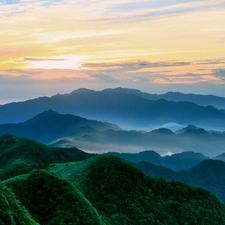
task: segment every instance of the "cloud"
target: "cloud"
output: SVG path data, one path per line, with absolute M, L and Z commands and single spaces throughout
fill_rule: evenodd
M 185 62 L 173 61 L 166 61 L 162 62 L 144 62 L 140 63 L 141 66 L 150 67 L 170 67 L 185 66 L 193 64 L 190 62 Z
M 106 63 L 83 63 L 81 66 L 81 67 L 93 69 L 98 68 L 96 69 L 103 70 L 112 70 L 129 71 L 133 71 L 140 70 L 144 67 L 145 68 L 155 68 L 172 67 L 185 66 L 193 64 L 190 62 L 169 61 L 159 62 L 135 61 L 137 62 L 124 62 Z
M 143 83 L 146 82 L 144 83 L 149 82 L 149 79 L 147 77 L 139 76 L 134 76 L 133 78 L 133 82 L 136 83 Z
M 207 0 L 204 1 L 200 0 L 195 1 L 193 0 L 169 1 L 165 1 L 161 0 L 157 1 L 155 0 L 151 1 L 147 1 L 143 0 L 144 1 L 124 1 L 118 2 L 114 4 L 108 4 L 106 12 L 112 16 L 104 19 L 113 20 L 141 20 L 151 18 L 170 17 L 174 15 L 182 15 L 199 12 L 205 11 L 220 10 L 225 7 L 225 2 L 222 0 L 217 0 L 213 1 Z
M 35 79 L 49 80 L 61 78 L 65 79 L 72 78 L 79 78 L 85 80 L 97 80 L 109 84 L 115 84 L 121 82 L 131 82 L 140 83 L 149 82 L 161 84 L 182 84 L 189 83 L 187 84 L 202 83 L 219 83 L 223 82 L 222 74 L 224 74 L 225 68 L 225 64 L 223 68 L 223 59 L 217 59 L 197 61 L 178 61 L 172 60 L 155 62 L 145 61 L 115 62 L 106 62 L 92 63 L 90 62 L 84 63 L 77 69 L 70 69 L 66 68 L 56 69 L 52 69 L 53 65 L 57 65 L 62 62 L 63 63 L 68 61 L 63 58 L 53 58 L 31 57 L 27 57 L 23 58 L 22 62 L 41 63 L 45 63 L 50 67 L 47 69 L 39 69 L 35 68 L 31 69 L 9 69 L 0 71 L 0 74 L 7 74 L 13 76 L 28 75 Z M 216 65 L 220 65 L 221 69 L 214 69 Z
M 175 85 L 186 84 L 190 85 L 197 84 L 225 84 L 225 81 L 219 77 L 214 75 L 215 74 L 198 74 L 188 73 L 186 74 L 170 75 L 166 74 L 162 75 L 158 74 L 154 74 L 152 81 L 153 83 L 165 85 L 165 84 L 169 85 L 170 84 L 177 84 Z
M 21 78 L 22 76 L 26 76 L 36 81 L 41 80 L 39 81 L 52 82 L 55 80 L 62 79 L 69 79 L 71 78 L 83 80 L 84 82 L 88 80 L 93 80 L 93 78 L 87 73 L 83 71 L 68 69 L 24 69 L 26 70 L 18 69 L 11 69 L 9 70 L 0 70 L 0 75 L 9 76 L 11 80 L 12 79 Z
M 27 57 L 22 60 L 24 61 L 64 61 L 65 59 L 50 58 L 37 58 Z
M 13 91 L 10 87 L 4 88 L 5 82 L 11 83 L 15 90 L 28 90 L 25 83 L 30 81 L 30 92 L 49 93 L 63 91 L 69 88 L 73 90 L 76 87 L 103 88 L 107 85 L 111 87 L 119 86 L 136 87 L 146 91 L 150 87 L 157 91 L 172 87 L 176 90 L 185 85 L 191 87 L 199 85 L 218 85 L 224 82 L 225 59 L 224 32 L 223 24 L 225 12 L 225 1 L 219 0 L 191 0 L 169 1 L 143 0 L 139 1 L 135 0 L 90 0 L 86 1 L 76 0 L 51 1 L 47 0 L 34 1 L 30 0 L 12 1 L 0 1 L 0 47 L 1 57 L 0 62 L 1 74 L 5 76 L 0 85 L 6 95 Z M 51 92 L 46 90 L 48 85 Z M 46 89 L 40 86 L 44 85 Z
M 120 82 L 116 79 L 110 76 L 103 74 L 93 74 L 92 77 L 104 82 L 105 83 L 118 83 Z
M 57 93 L 68 93 L 72 91 L 81 87 L 85 87 L 98 90 L 99 89 L 104 89 L 107 82 L 107 87 L 115 87 L 120 86 L 116 79 L 109 76 L 98 74 L 93 74 L 89 75 L 83 72 L 68 70 L 31 70 L 27 71 L 17 70 L 10 70 L 8 71 L 0 71 L 0 104 L 3 104 L 7 102 L 25 100 L 32 98 L 43 96 L 51 96 Z M 123 82 L 123 86 L 125 85 Z
M 225 77 L 225 70 L 221 70 L 223 69 L 219 70 L 219 72 L 220 76 Z
M 204 59 L 206 60 L 202 60 L 198 62 L 195 63 L 198 65 L 224 65 L 225 67 L 225 59 Z
M 139 59 L 144 61 L 154 56 L 156 61 L 165 61 L 169 58 L 178 61 L 185 61 L 186 57 L 180 58 L 180 55 L 184 55 L 193 56 L 206 54 L 210 55 L 213 48 L 215 52 L 218 46 L 214 46 L 221 34 L 222 30 L 217 30 L 216 36 L 211 36 L 212 28 L 217 29 L 221 28 L 221 24 L 224 14 L 224 7 L 219 7 L 213 12 L 205 12 L 204 8 L 200 9 L 201 14 L 186 14 L 181 11 L 179 17 L 173 18 L 168 15 L 168 18 L 156 19 L 142 18 L 140 22 L 137 15 L 143 15 L 150 13 L 165 11 L 171 6 L 171 10 L 179 10 L 179 7 L 183 7 L 196 6 L 196 4 L 209 6 L 223 3 L 220 1 L 181 1 L 177 2 L 173 1 L 140 1 L 142 2 L 124 0 L 118 1 L 99 1 L 97 5 L 95 1 L 82 1 L 60 1 L 46 8 L 43 4 L 47 4 L 55 1 L 27 1 L 23 4 L 9 5 L 0 5 L 1 29 L 0 33 L 2 42 L 5 46 L 0 46 L 0 52 L 11 51 L 19 46 L 26 53 L 18 58 L 33 57 L 41 57 L 45 58 L 54 57 L 70 54 L 82 55 L 90 61 L 122 60 L 126 59 L 131 60 Z M 129 11 L 125 7 L 120 15 L 115 12 L 107 12 L 110 8 L 121 4 L 134 4 Z M 127 17 L 133 19 L 132 23 L 127 21 Z M 153 10 L 152 12 L 140 11 L 141 10 Z M 110 25 L 106 20 L 111 19 Z M 206 39 L 211 45 L 205 43 Z M 14 15 L 14 12 L 21 14 Z M 207 45 L 207 49 L 202 47 Z M 149 5 L 146 9 L 146 4 Z
M 217 71 L 218 74 L 196 74 L 190 73 L 173 75 L 169 75 L 166 73 L 141 73 L 130 76 L 126 73 L 122 72 L 112 72 L 108 74 L 104 73 L 97 73 L 96 71 L 52 70 L 14 70 L 0 71 L 0 105 L 7 102 L 23 100 L 41 96 L 51 96 L 57 93 L 68 93 L 76 89 L 83 87 L 96 90 L 101 90 L 107 88 L 115 88 L 119 86 L 139 89 L 146 92 L 157 93 L 164 93 L 170 90 L 175 91 L 187 92 L 222 95 L 225 96 L 225 91 L 224 87 L 225 83 L 221 76 L 224 76 L 224 70 Z
M 225 69 L 218 69 L 214 71 L 215 76 L 223 80 L 224 80 L 225 83 Z
M 2 4 L 8 5 L 15 4 L 25 4 L 37 2 L 37 0 L 2 0 L 1 3 Z M 38 2 L 42 3 L 44 5 L 48 4 L 46 5 L 48 5 L 52 4 L 56 2 L 60 2 L 61 1 L 62 3 L 62 0 L 39 0 Z

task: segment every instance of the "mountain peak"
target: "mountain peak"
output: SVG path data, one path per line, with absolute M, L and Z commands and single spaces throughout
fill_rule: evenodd
M 90 89 L 84 88 L 80 88 L 76 90 L 75 90 L 68 94 L 66 95 L 72 95 L 82 93 L 93 92 L 95 91 Z
M 115 88 L 108 88 L 102 91 L 105 92 L 118 93 L 129 94 L 133 94 L 139 96 L 141 94 L 143 94 L 140 90 L 128 88 L 119 87 Z
M 46 110 L 41 113 L 32 118 L 25 122 L 27 123 L 31 123 L 36 122 L 43 118 L 47 116 L 50 116 L 60 114 L 58 112 L 51 110 Z
M 174 159 L 176 158 L 180 160 L 184 159 L 187 160 L 187 159 L 192 160 L 203 160 L 201 161 L 208 159 L 208 157 L 202 154 L 202 153 L 190 151 L 183 151 L 185 152 L 177 153 L 176 153 L 169 157 L 175 158 Z
M 185 128 L 189 129 L 194 130 L 200 129 L 199 128 L 193 125 L 189 125 Z
M 173 131 L 169 130 L 171 129 L 165 128 L 161 128 L 153 130 L 150 132 L 153 134 L 164 134 L 167 135 L 165 134 L 169 135 L 173 135 L 174 134 Z
M 36 117 L 39 116 L 47 116 L 55 114 L 57 114 L 59 113 L 53 110 L 49 109 L 47 110 L 46 110 L 36 116 Z
M 72 96 L 76 94 L 80 94 L 84 93 L 95 92 L 95 91 L 90 89 L 84 88 L 80 88 L 78 89 L 72 91 L 72 92 L 64 94 L 59 94 L 59 93 L 55 95 L 52 96 L 52 98 L 55 98 L 63 96 L 67 97 L 68 96 Z
M 196 126 L 189 124 L 191 125 L 188 125 L 184 128 L 177 131 L 176 134 L 180 134 L 184 133 L 188 131 L 198 131 L 199 129 L 200 128 Z

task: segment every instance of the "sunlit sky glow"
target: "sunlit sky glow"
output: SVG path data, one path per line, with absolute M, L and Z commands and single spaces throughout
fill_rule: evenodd
M 105 88 L 118 86 L 134 88 L 153 93 L 163 93 L 169 91 L 176 91 L 218 95 L 225 96 L 225 0 L 182 0 L 178 1 L 146 0 L 137 1 L 133 0 L 64 0 L 0 0 L 0 104 L 46 95 L 52 95 L 58 93 L 68 93 L 75 89 L 82 87 L 100 90 Z

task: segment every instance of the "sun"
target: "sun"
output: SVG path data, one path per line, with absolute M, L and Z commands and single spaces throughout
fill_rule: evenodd
M 36 69 L 69 69 L 78 70 L 81 65 L 82 58 L 78 56 L 59 56 L 61 57 L 53 58 L 31 58 L 33 59 L 29 61 L 29 68 Z

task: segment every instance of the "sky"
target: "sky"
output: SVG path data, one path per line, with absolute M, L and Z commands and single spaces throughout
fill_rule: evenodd
M 37 0 L 0 0 L 0 105 L 13 101 L 20 101 L 41 96 L 50 96 L 58 93 L 65 94 L 79 88 L 88 88 L 96 90 L 101 90 L 106 88 L 125 87 L 133 88 L 152 93 L 164 93 L 168 91 L 177 91 L 185 93 L 212 94 L 225 97 L 225 0 L 139 0 Z

